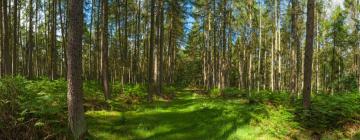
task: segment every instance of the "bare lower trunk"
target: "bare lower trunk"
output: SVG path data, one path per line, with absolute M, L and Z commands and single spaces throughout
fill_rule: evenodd
M 155 33 L 155 18 L 154 20 L 155 12 L 155 0 L 151 0 L 151 21 L 150 38 L 150 46 L 149 50 L 148 69 L 148 101 L 151 102 L 152 102 L 153 88 L 154 81 L 153 72 L 153 65 L 154 55 Z
M 108 59 L 108 2 L 105 0 L 103 1 L 102 2 L 102 18 L 101 43 L 101 72 L 102 82 L 105 99 L 106 100 L 111 98 L 109 80 Z
M 32 79 L 33 77 L 33 73 L 32 56 L 34 44 L 33 37 L 33 7 L 33 0 L 30 0 L 29 4 L 30 8 L 29 17 L 29 28 L 28 37 L 27 48 L 26 57 L 27 61 L 26 66 L 26 70 L 27 78 Z
M 68 116 L 69 126 L 72 132 L 75 139 L 83 139 L 86 132 L 86 127 L 84 114 L 83 101 L 82 80 L 81 76 L 82 72 L 82 59 L 82 50 L 83 18 L 83 0 L 70 0 L 69 7 L 70 5 L 69 18 L 69 37 L 67 45 L 69 48 L 67 51 L 68 55 L 67 57 L 69 66 L 68 69 L 68 92 L 67 96 L 68 108 Z
M 11 73 L 11 60 L 9 44 L 10 36 L 9 24 L 8 18 L 9 20 L 8 11 L 8 1 L 6 0 L 1 1 L 3 2 L 2 8 L 3 20 L 2 27 L 3 25 L 3 35 L 2 33 L 3 39 L 3 48 L 1 53 L 2 57 L 3 69 L 3 74 L 6 75 L 10 75 Z
M 312 68 L 313 47 L 314 35 L 314 12 L 315 0 L 308 0 L 307 9 L 307 15 L 306 34 L 306 44 L 305 51 L 304 70 L 304 80 L 303 99 L 303 105 L 305 109 L 309 109 L 310 107 L 311 84 Z
M 14 25 L 13 32 L 13 49 L 12 53 L 13 51 L 12 58 L 12 75 L 16 75 L 17 73 L 17 58 L 18 42 L 17 30 L 18 28 L 17 24 L 18 22 L 18 0 L 14 0 L 13 11 L 13 27 Z

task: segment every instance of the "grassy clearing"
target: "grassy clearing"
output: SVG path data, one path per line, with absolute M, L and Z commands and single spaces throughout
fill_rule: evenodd
M 159 101 L 152 104 L 148 104 L 140 105 L 135 108 L 122 112 L 116 111 L 116 106 L 113 111 L 86 111 L 89 130 L 92 139 L 98 139 L 162 139 L 166 140 L 177 139 L 250 139 L 280 139 L 265 130 L 260 126 L 256 125 L 258 120 L 257 118 L 260 114 L 265 116 L 269 113 L 265 106 L 257 105 L 248 105 L 247 100 L 239 99 L 214 99 L 206 98 L 190 92 L 179 92 L 177 98 L 171 102 Z

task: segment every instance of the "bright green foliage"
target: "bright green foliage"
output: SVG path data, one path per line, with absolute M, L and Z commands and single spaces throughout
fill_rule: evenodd
M 11 136 L 13 132 L 9 131 L 8 127 L 9 128 L 13 127 L 17 122 L 17 118 L 19 115 L 19 107 L 20 105 L 18 96 L 21 94 L 25 93 L 23 88 L 25 84 L 23 81 L 25 79 L 18 77 L 13 79 L 11 78 L 7 78 L 1 79 L 0 84 L 0 91 L 1 89 L 0 96 L 0 131 L 0 135 L 3 133 L 10 133 L 7 135 Z
M 345 93 L 357 91 L 357 80 L 355 75 L 345 75 L 341 77 L 338 80 L 332 84 L 333 87 L 337 87 L 342 90 L 340 91 L 336 92 L 340 94 L 342 93 Z
M 221 96 L 221 89 L 217 88 L 214 88 L 209 91 L 209 96 L 213 98 Z
M 225 97 L 238 97 L 243 96 L 245 92 L 244 92 L 237 88 L 224 88 L 222 91 L 222 95 Z
M 112 93 L 116 95 L 121 94 L 123 91 L 123 87 L 121 83 L 120 82 L 116 82 L 111 86 L 112 90 Z
M 257 123 L 256 124 L 260 126 L 265 132 L 268 132 L 273 135 L 278 137 L 280 139 L 285 139 L 289 137 L 294 137 L 300 133 L 301 129 L 300 125 L 299 123 L 294 121 L 295 115 L 288 108 L 280 106 L 279 107 L 265 106 L 266 112 L 267 113 L 259 113 L 253 114 L 256 118 Z
M 100 84 L 96 81 L 85 81 L 83 84 L 83 88 L 84 94 L 86 99 L 102 99 L 103 97 L 103 95 Z M 116 83 L 113 87 L 112 85 L 113 90 L 116 91 L 117 91 L 118 86 Z M 114 92 L 116 96 L 116 94 L 118 93 Z
M 307 128 L 322 132 L 324 131 L 341 128 L 348 124 L 359 125 L 360 117 L 360 95 L 357 93 L 349 93 L 347 94 L 330 96 L 328 95 L 318 95 L 313 98 L 312 106 L 311 110 L 302 113 L 301 109 L 300 107 L 298 113 L 301 114 L 300 117 L 302 124 Z
M 275 92 L 262 91 L 253 93 L 252 94 L 249 98 L 249 102 L 251 103 L 260 104 L 268 104 L 277 106 L 278 105 L 289 105 L 290 97 L 289 93 L 281 92 Z
M 136 84 L 132 85 L 125 85 L 124 88 L 124 95 L 126 96 L 133 97 L 137 97 L 142 98 L 146 96 L 147 94 L 144 86 L 139 84 Z
M 237 97 L 245 97 L 247 92 L 245 92 L 237 88 L 232 88 L 228 87 L 228 88 L 221 89 L 217 88 L 210 89 L 209 94 L 209 96 L 215 98 L 215 97 L 219 97 L 221 96 L 226 98 Z
M 123 96 L 125 97 L 126 101 L 126 103 L 131 104 L 138 103 L 145 100 L 146 95 L 147 97 L 146 87 L 144 85 L 138 84 L 128 84 L 123 86 Z
M 29 135 L 34 136 L 37 138 L 42 138 L 48 136 L 61 138 L 67 136 L 67 121 L 66 112 L 67 108 L 66 101 L 66 82 L 63 80 L 50 81 L 46 80 L 34 81 L 28 81 L 21 77 L 17 77 L 13 78 L 3 78 L 0 82 L 0 90 L 2 91 L 0 94 L 0 123 L 1 135 L 10 138 L 23 138 Z
M 164 86 L 163 89 L 163 94 L 165 94 L 167 96 L 175 96 L 176 92 L 178 89 L 176 87 L 172 86 Z
M 66 126 L 66 116 L 64 113 L 67 109 L 66 110 L 67 105 L 66 96 L 66 81 L 62 80 L 49 81 L 47 80 L 42 80 L 40 81 L 28 81 L 26 84 L 25 89 L 28 96 L 25 97 L 19 96 L 22 100 L 21 101 L 21 105 L 20 109 L 22 110 L 21 116 L 26 118 L 29 115 L 34 118 L 38 118 L 38 123 L 41 122 L 56 128 L 62 128 L 65 122 Z
M 178 97 L 170 102 L 162 101 L 157 101 L 151 104 L 143 104 L 137 107 L 122 112 L 112 111 L 87 111 L 89 131 L 91 135 L 91 139 L 115 139 L 120 137 L 123 139 L 147 139 L 168 140 L 185 139 L 189 140 L 208 139 L 212 140 L 223 139 L 269 139 L 288 138 L 295 130 L 296 123 L 292 120 L 291 116 L 280 116 L 287 113 L 285 109 L 277 109 L 281 111 L 275 111 L 263 105 L 253 105 L 247 104 L 247 100 L 234 98 L 226 100 L 220 99 L 208 98 L 205 96 L 200 96 L 195 93 L 189 92 L 179 92 Z M 279 132 L 271 132 L 261 126 L 271 121 L 275 117 L 279 117 L 273 124 L 268 126 L 273 130 L 280 129 Z M 284 127 L 287 122 L 294 124 Z M 278 116 L 266 116 L 274 113 Z M 265 116 L 260 120 L 261 115 Z M 287 120 L 280 120 L 283 118 Z
M 115 84 L 112 89 L 117 91 L 113 99 L 105 102 L 102 95 L 101 88 L 95 81 L 85 81 L 84 86 L 85 100 L 84 104 L 87 116 L 87 123 L 89 127 L 89 139 L 116 139 L 120 137 L 126 139 L 234 139 L 310 139 L 313 132 L 321 133 L 324 138 L 355 138 L 359 136 L 360 98 L 359 93 L 348 93 L 329 95 L 314 95 L 311 109 L 306 112 L 302 111 L 301 99 L 297 99 L 292 104 L 289 93 L 264 91 L 256 92 L 251 92 L 251 96 L 246 92 L 235 88 L 213 89 L 209 91 L 209 95 L 199 94 L 191 91 L 179 89 L 173 86 L 164 86 L 163 91 L 164 97 L 168 96 L 175 97 L 170 100 L 156 100 L 152 103 L 144 102 L 146 93 L 145 86 L 140 84 L 126 85 Z M 6 137 L 21 137 L 26 134 L 18 132 L 29 132 L 38 139 L 51 135 L 51 138 L 68 138 L 66 111 L 66 80 L 56 80 L 52 81 L 46 80 L 29 81 L 21 77 L 5 78 L 0 81 L 0 107 L 0 137 L 6 132 Z M 11 127 L 17 129 L 7 129 Z

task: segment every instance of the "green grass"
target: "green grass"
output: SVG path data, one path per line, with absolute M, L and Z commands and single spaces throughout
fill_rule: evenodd
M 120 85 L 113 89 L 113 99 L 105 102 L 99 84 L 88 80 L 84 85 L 84 103 L 89 134 L 87 139 L 158 139 L 168 140 L 177 139 L 196 140 L 200 139 L 231 140 L 239 139 L 244 140 L 251 139 L 311 139 L 319 135 L 323 140 L 342 139 L 360 139 L 360 105 L 355 103 L 360 102 L 360 93 L 348 93 L 331 96 L 327 95 L 319 95 L 313 96 L 311 110 L 304 112 L 301 99 L 290 101 L 290 94 L 285 92 L 276 93 L 266 91 L 254 92 L 250 95 L 246 92 L 237 89 L 231 88 L 222 91 L 221 96 L 213 97 L 209 93 L 199 90 L 182 89 L 171 87 L 165 90 L 169 98 L 161 99 L 156 98 L 154 103 L 146 103 L 144 94 L 125 94 Z M 49 81 L 43 80 L 29 81 L 21 77 L 9 78 L 0 79 L 0 138 L 5 135 L 9 139 L 16 139 L 31 136 L 35 139 L 71 139 L 71 134 L 67 126 L 66 81 L 62 80 Z M 124 88 L 130 88 L 132 93 L 143 93 L 144 91 L 131 85 Z M 169 102 L 165 99 L 174 99 Z
M 260 127 L 252 124 L 256 118 L 256 114 L 267 114 L 265 107 L 257 105 L 249 105 L 246 100 L 240 99 L 231 99 L 227 100 L 221 99 L 211 99 L 199 96 L 190 92 L 180 92 L 175 100 L 167 102 L 165 101 L 157 101 L 151 104 L 143 104 L 131 109 L 119 112 L 115 106 L 113 111 L 86 111 L 87 122 L 91 139 L 154 139 L 159 140 L 186 139 L 186 140 L 211 139 L 278 139 Z

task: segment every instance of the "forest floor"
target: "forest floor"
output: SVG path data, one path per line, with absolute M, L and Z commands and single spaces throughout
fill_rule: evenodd
M 110 111 L 101 110 L 97 111 L 87 111 L 87 124 L 92 139 L 152 139 L 162 140 L 182 139 L 186 140 L 213 139 L 264 139 L 268 140 L 275 139 L 281 139 L 278 137 L 274 137 L 260 126 L 252 124 L 258 114 L 267 114 L 266 109 L 262 106 L 249 104 L 247 100 L 243 99 L 226 99 L 210 98 L 196 94 L 191 91 L 182 91 L 177 93 L 176 99 L 169 101 L 156 101 L 150 104 L 142 104 L 129 108 L 125 107 L 120 104 L 112 106 Z
M 156 97 L 153 103 L 145 102 L 147 94 L 141 85 L 128 85 L 122 86 L 118 84 L 113 85 L 113 96 L 111 100 L 105 101 L 99 83 L 88 81 L 84 83 L 84 103 L 88 132 L 88 139 L 126 139 L 188 140 L 223 140 L 230 139 L 252 140 L 295 139 L 304 140 L 313 139 L 336 140 L 341 139 L 360 140 L 360 93 L 350 93 L 334 95 L 319 94 L 312 97 L 312 109 L 303 111 L 301 98 L 292 101 L 288 92 L 276 92 L 262 91 L 254 92 L 244 91 L 234 88 L 228 88 L 220 92 L 214 92 L 219 90 L 202 91 L 179 88 L 164 88 L 164 99 Z M 67 126 L 67 106 L 66 97 L 67 83 L 63 80 L 50 81 L 46 80 L 28 81 L 21 77 L 0 79 L 0 135 L 0 139 L 20 139 L 31 136 L 29 139 L 71 139 L 71 134 Z

